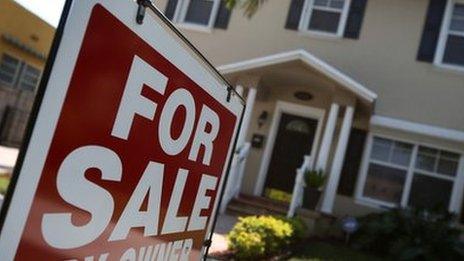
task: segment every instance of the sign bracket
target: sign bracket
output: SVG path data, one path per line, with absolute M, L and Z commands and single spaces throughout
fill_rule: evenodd
M 137 0 L 137 4 L 139 5 L 137 12 L 136 19 L 137 23 L 141 25 L 142 23 L 143 25 L 144 16 L 145 18 L 146 8 L 150 5 L 152 5 L 152 2 L 149 0 Z

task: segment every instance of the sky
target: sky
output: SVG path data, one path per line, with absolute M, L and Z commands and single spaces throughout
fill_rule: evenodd
M 33 13 L 40 17 L 48 23 L 55 27 L 58 25 L 61 14 L 65 0 L 14 0 Z

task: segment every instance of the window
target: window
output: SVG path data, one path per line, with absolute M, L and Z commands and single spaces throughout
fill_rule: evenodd
M 25 64 L 18 82 L 18 86 L 22 89 L 29 90 L 34 90 L 35 88 L 38 84 L 40 78 L 40 74 L 41 74 L 40 70 L 34 67 L 27 64 Z
M 14 85 L 20 68 L 20 60 L 17 59 L 9 55 L 5 54 L 2 57 L 0 64 L 0 81 L 5 84 L 12 86 Z
M 181 0 L 181 2 L 178 6 L 179 10 L 178 9 L 176 21 L 191 27 L 208 28 L 212 28 L 218 11 L 221 0 Z
M 7 54 L 3 54 L 2 58 L 0 62 L 0 82 L 14 88 L 20 88 L 26 90 L 34 90 L 38 83 L 40 78 L 41 72 L 40 70 L 22 61 Z
M 460 0 L 449 0 L 445 15 L 437 52 L 437 56 L 435 58 L 435 63 L 441 65 L 463 69 L 464 65 L 464 1 Z
M 409 144 L 376 137 L 373 142 L 366 182 L 364 189 L 363 195 L 370 198 L 387 202 L 393 204 L 400 204 L 404 188 L 404 184 L 406 179 L 413 146 Z
M 285 129 L 288 131 L 296 132 L 305 134 L 309 134 L 310 133 L 310 129 L 307 123 L 301 120 L 291 120 L 285 127 Z
M 457 174 L 459 159 L 459 154 L 422 146 L 419 146 L 417 157 L 414 169 L 414 174 L 411 187 L 411 195 L 409 198 L 409 205 L 417 207 L 437 206 L 447 208 L 450 200 L 454 180 Z
M 452 196 L 458 176 L 459 163 L 461 155 L 456 153 L 431 147 L 379 137 L 373 137 L 362 180 L 362 187 L 357 196 L 363 200 L 391 207 L 399 206 L 428 207 L 438 207 L 451 208 Z
M 302 16 L 302 20 L 300 23 L 300 30 L 302 31 L 328 35 L 342 36 L 343 30 L 345 24 L 350 3 L 350 0 L 306 0 L 306 6 L 305 11 Z

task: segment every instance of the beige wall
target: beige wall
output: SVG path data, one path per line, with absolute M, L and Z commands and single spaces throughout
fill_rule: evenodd
M 350 197 L 339 195 L 337 195 L 335 199 L 333 211 L 333 215 L 340 217 L 347 216 L 353 216 L 357 217 L 372 213 L 373 212 L 379 212 L 383 210 L 379 208 L 374 208 L 369 206 L 357 203 L 356 203 L 354 199 Z
M 28 47 L 41 54 L 47 56 L 55 33 L 55 28 L 50 25 L 21 6 L 12 0 L 0 0 L 0 37 L 3 35 L 8 35 L 13 37 Z M 2 143 L 9 146 L 19 146 L 26 126 L 28 115 L 33 103 L 35 96 L 35 91 L 24 91 L 17 88 L 13 88 L 0 83 L 0 120 L 4 117 L 5 108 L 9 106 L 15 109 L 7 118 L 9 120 L 2 122 L 6 125 L 1 126 L 2 136 Z M 5 53 L 14 57 L 43 71 L 45 65 L 46 59 L 38 57 L 0 38 L 0 57 Z
M 416 61 L 416 56 L 420 41 L 428 0 L 369 0 L 359 40 L 318 38 L 301 35 L 297 32 L 284 29 L 285 22 L 289 6 L 291 0 L 268 0 L 252 19 L 245 18 L 240 10 L 233 11 L 228 30 L 214 30 L 210 33 L 183 30 L 187 37 L 217 66 L 249 59 L 302 48 L 323 59 L 366 86 L 379 95 L 375 109 L 376 114 L 393 117 L 460 130 L 464 130 L 464 101 L 464 74 L 438 68 L 431 64 Z M 157 4 L 162 11 L 165 7 L 166 0 L 158 0 Z
M 0 35 L 7 34 L 13 36 L 28 46 L 41 53 L 47 55 L 49 51 L 53 37 L 56 29 L 12 0 L 0 0 L 0 8 L 1 12 L 0 19 Z M 36 57 L 0 39 L 0 55 L 5 52 L 29 63 L 41 69 L 45 66 L 45 60 Z M 33 36 L 37 37 L 38 40 L 33 40 Z

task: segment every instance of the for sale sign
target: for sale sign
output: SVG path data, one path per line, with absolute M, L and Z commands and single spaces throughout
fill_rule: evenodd
M 3 214 L 4 221 L 0 237 L 0 260 L 198 260 L 202 254 L 204 242 L 209 233 L 219 198 L 243 107 L 240 97 L 228 94 L 226 83 L 154 14 L 147 14 L 142 25 L 136 23 L 137 3 L 129 0 L 87 0 L 67 2 L 65 19 L 60 26 L 60 32 L 54 50 L 56 56 L 42 84 L 42 98 L 22 161 L 22 165 L 16 170 L 16 187 L 8 196 L 8 209 Z

